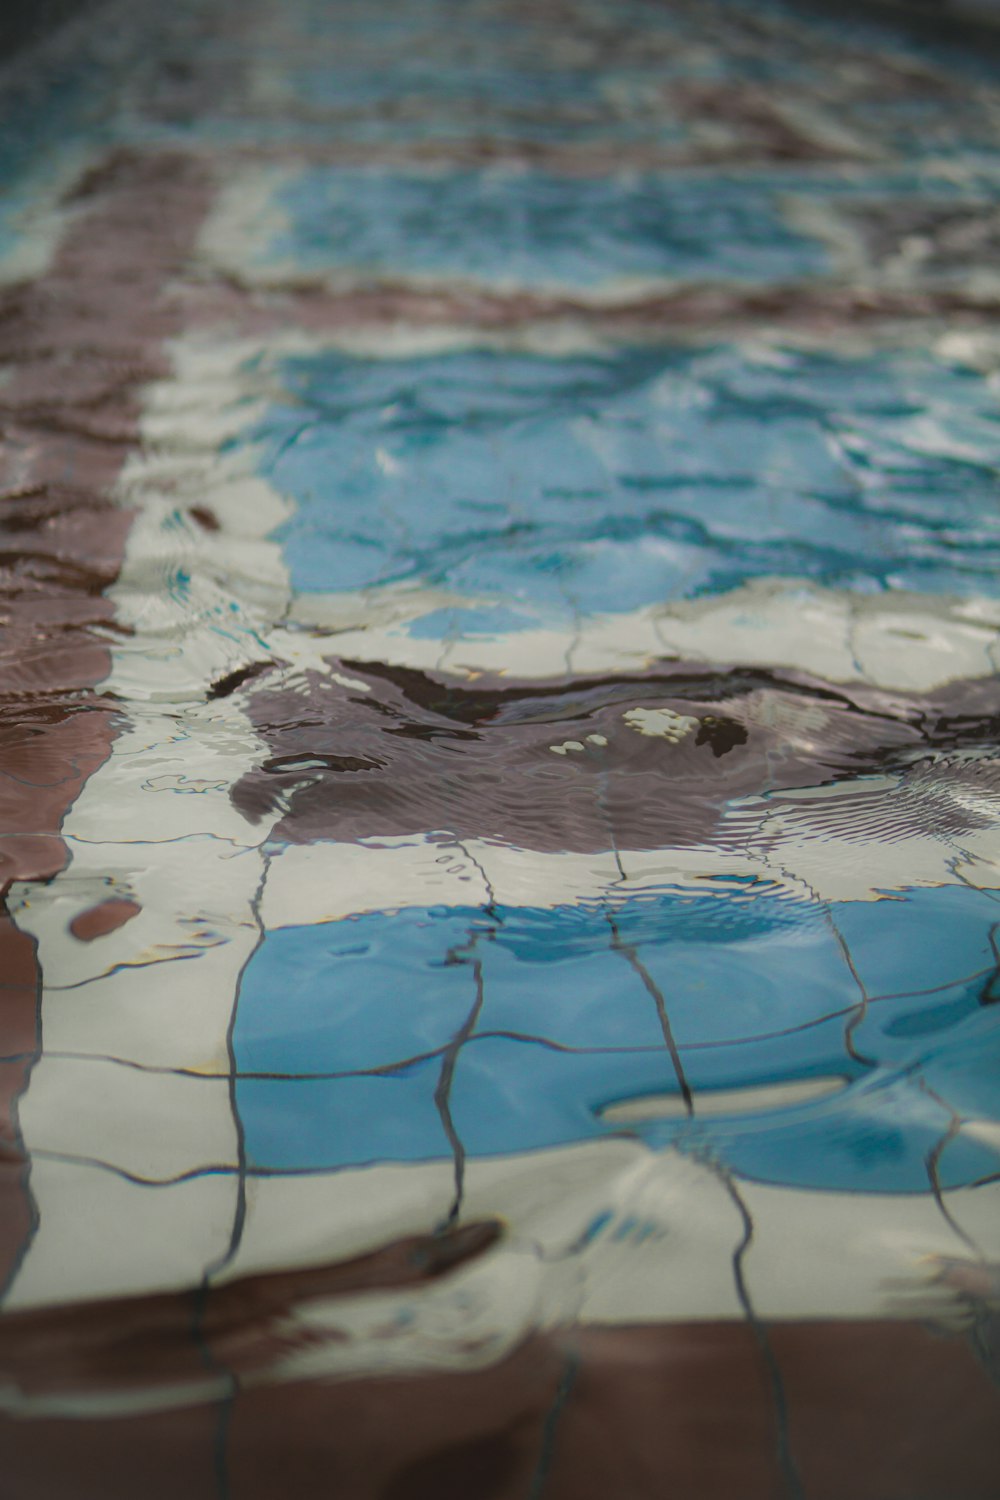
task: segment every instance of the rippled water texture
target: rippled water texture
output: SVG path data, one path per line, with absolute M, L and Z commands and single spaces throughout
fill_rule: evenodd
M 6 62 L 0 84 L 0 467 L 0 1473 L 11 1500 L 997 1500 L 1000 1467 L 1000 405 L 1000 38 L 740 0 L 179 0 L 160 8 L 111 1 Z

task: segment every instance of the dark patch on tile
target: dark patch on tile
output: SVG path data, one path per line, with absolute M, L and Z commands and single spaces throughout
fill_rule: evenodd
M 138 902 L 124 898 L 112 898 L 100 903 L 75 917 L 69 924 L 70 933 L 81 942 L 89 942 L 118 930 L 142 911 Z
M 494 837 L 539 850 L 591 851 L 691 844 L 712 836 L 724 805 L 732 798 L 859 775 L 913 761 L 945 744 L 990 746 L 1000 705 L 997 683 L 969 684 L 966 715 L 961 683 L 924 697 L 882 693 L 858 686 L 838 687 L 799 675 L 664 662 L 642 673 L 544 683 L 462 678 L 371 663 L 341 664 L 369 689 L 361 693 L 328 676 L 309 672 L 290 686 L 261 687 L 250 700 L 248 713 L 272 755 L 237 783 L 232 798 L 254 821 L 283 809 L 272 836 L 278 841 L 347 840 L 447 829 L 458 838 Z M 643 714 L 673 714 L 664 732 L 642 732 Z M 816 727 L 798 741 L 789 725 L 807 708 Z M 996 780 L 994 761 L 970 762 L 968 776 Z

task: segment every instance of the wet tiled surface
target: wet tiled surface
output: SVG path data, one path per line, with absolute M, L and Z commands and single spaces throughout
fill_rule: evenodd
M 993 1500 L 997 1470 L 1000 833 L 998 626 L 1000 47 L 777 4 L 445 3 L 179 3 L 163 11 L 110 4 L 6 65 L 0 241 L 3 454 L 0 1021 L 0 1409 L 12 1496 L 340 1496 L 377 1500 L 784 1497 L 815 1500 Z
M 294 590 L 308 592 L 412 582 L 491 600 L 478 611 L 438 610 L 409 624 L 410 635 L 498 634 L 553 618 L 632 611 L 638 606 L 727 592 L 754 578 L 807 578 L 832 588 L 868 591 L 882 587 L 945 594 L 995 595 L 1000 532 L 994 493 L 983 477 L 1000 438 L 995 396 L 974 371 L 911 351 L 858 356 L 716 348 L 613 352 L 560 359 L 465 352 L 423 359 L 363 360 L 325 355 L 294 359 L 279 368 L 286 404 L 270 406 L 250 437 L 260 454 L 258 471 L 296 506 L 279 535 Z M 343 477 L 332 509 L 324 480 L 332 471 Z

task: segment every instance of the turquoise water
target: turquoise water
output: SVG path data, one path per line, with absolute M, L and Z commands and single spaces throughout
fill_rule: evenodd
M 997 1110 L 997 1021 L 991 1009 L 999 893 L 948 889 L 905 892 L 885 902 L 835 902 L 821 909 L 777 895 L 750 894 L 741 901 L 667 894 L 606 909 L 446 908 L 357 917 L 344 924 L 286 928 L 270 936 L 246 972 L 234 1041 L 240 1073 L 239 1100 L 253 1171 L 326 1170 L 381 1160 L 418 1160 L 449 1155 L 449 1142 L 434 1098 L 442 1057 L 474 1008 L 475 1024 L 463 1044 L 451 1088 L 451 1116 L 469 1154 L 536 1150 L 604 1136 L 601 1108 L 628 1095 L 712 1091 L 832 1076 L 851 1086 L 832 1100 L 753 1119 L 750 1125 L 689 1117 L 637 1127 L 649 1145 L 718 1156 L 750 1179 L 814 1189 L 914 1193 L 928 1190 L 928 1159 L 956 1112 L 990 1116 Z M 992 1152 L 985 1146 L 955 1140 L 936 1165 L 942 1186 L 970 1185 L 993 1174 Z M 680 1081 L 665 1054 L 662 1024 L 644 975 L 661 995 L 682 1067 Z
M 916 351 L 859 358 L 785 350 L 762 357 L 722 345 L 700 350 L 626 350 L 601 357 L 545 358 L 469 352 L 427 359 L 364 360 L 326 354 L 285 362 L 280 375 L 289 397 L 251 430 L 261 474 L 296 502 L 294 514 L 278 534 L 296 590 L 333 590 L 410 580 L 550 611 L 623 611 L 654 602 L 724 592 L 757 577 L 807 578 L 825 586 L 867 591 L 892 588 L 956 594 L 996 593 L 1000 529 L 995 498 L 1000 452 L 1000 424 L 993 394 L 974 371 Z

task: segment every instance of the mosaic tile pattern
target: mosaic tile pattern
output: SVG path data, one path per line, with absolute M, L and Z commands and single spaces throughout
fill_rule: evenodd
M 0 1046 L 0 1415 L 18 1495 L 37 1496 L 380 1496 L 543 1496 L 773 1496 L 813 1500 L 991 1500 L 995 1484 L 1000 1119 L 996 1078 L 1000 856 L 997 339 L 1000 88 L 988 49 L 789 5 L 418 0 L 408 4 L 180 2 L 153 16 L 114 3 L 6 67 L 0 243 L 3 457 Z

